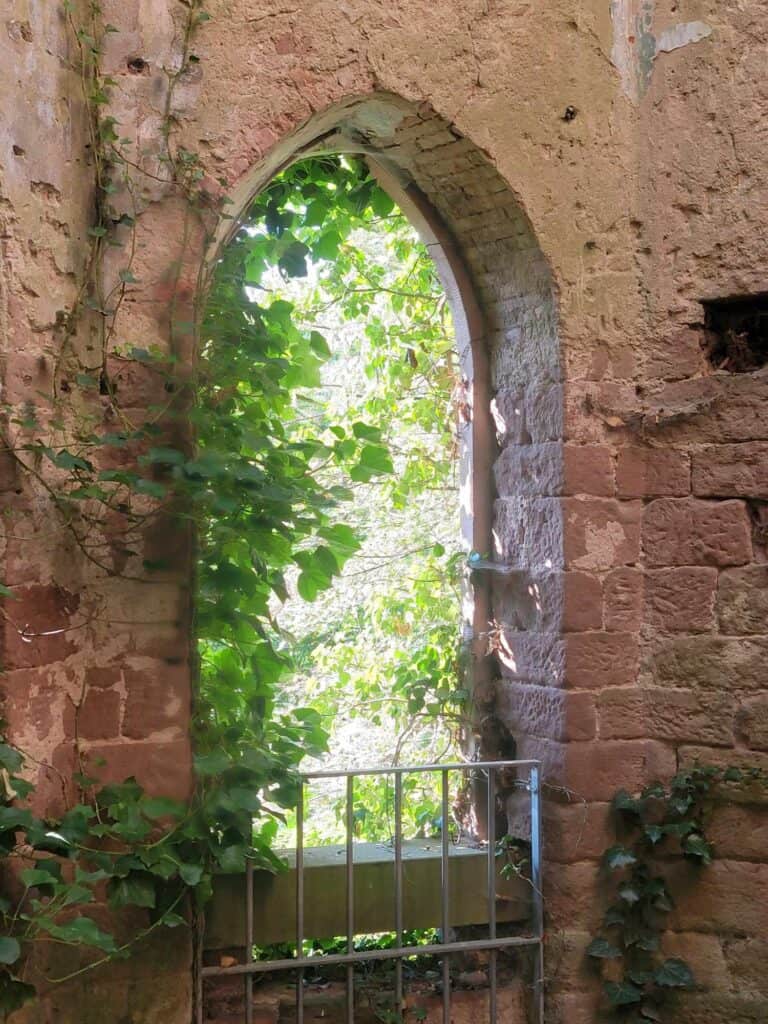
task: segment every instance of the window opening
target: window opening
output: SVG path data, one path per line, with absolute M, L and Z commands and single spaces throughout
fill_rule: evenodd
M 460 378 L 450 310 L 428 251 L 361 159 L 330 156 L 302 161 L 275 178 L 257 198 L 216 268 L 205 319 L 201 404 L 197 414 L 201 473 L 234 473 L 230 495 L 218 488 L 200 554 L 198 608 L 202 709 L 211 729 L 200 734 L 203 759 L 222 729 L 264 760 L 262 797 L 252 809 L 265 847 L 291 843 L 296 769 L 430 762 L 457 757 L 467 695 L 459 680 L 460 568 L 467 554 L 460 551 L 457 425 Z M 357 794 L 355 825 L 358 839 L 383 840 L 392 836 L 392 792 L 386 780 L 375 779 Z M 342 794 L 332 779 L 307 810 L 307 842 L 340 840 L 344 833 Z M 416 835 L 437 834 L 442 826 L 438 788 L 425 777 L 413 776 L 405 803 L 408 825 Z
M 706 357 L 715 369 L 736 373 L 747 373 L 758 369 L 768 364 L 768 294 L 703 301 L 705 316 Z

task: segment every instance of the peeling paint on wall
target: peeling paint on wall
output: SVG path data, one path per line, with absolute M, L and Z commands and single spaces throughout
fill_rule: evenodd
M 655 60 L 659 53 L 672 51 L 709 37 L 712 33 L 711 27 L 701 21 L 683 23 L 663 31 L 658 38 L 653 34 L 654 0 L 611 0 L 610 8 L 613 27 L 613 41 L 611 60 L 621 75 L 623 93 L 635 102 L 639 101 L 645 94 L 650 84 Z

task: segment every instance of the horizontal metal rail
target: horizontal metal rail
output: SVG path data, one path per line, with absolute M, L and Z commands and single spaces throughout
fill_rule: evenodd
M 319 968 L 356 962 L 383 961 L 393 959 L 437 955 L 448 952 L 464 952 L 481 951 L 511 947 L 524 947 L 538 945 L 539 936 L 516 936 L 504 938 L 470 940 L 359 951 L 335 954 L 326 954 L 270 961 L 257 961 L 225 967 L 202 967 L 203 977 L 248 975 L 258 973 L 265 973 L 311 967 Z
M 541 793 L 540 762 L 533 760 L 508 760 L 385 767 L 369 769 L 326 770 L 304 773 L 300 776 L 296 837 L 296 895 L 297 925 L 294 957 L 269 960 L 254 960 L 253 865 L 247 866 L 246 944 L 244 962 L 225 967 L 200 965 L 200 979 L 241 977 L 245 985 L 246 1006 L 243 1019 L 246 1024 L 253 1020 L 253 982 L 257 975 L 289 971 L 296 972 L 296 1021 L 300 1024 L 304 1021 L 304 971 L 334 966 L 346 967 L 346 1023 L 355 1024 L 355 965 L 395 960 L 394 1004 L 400 1017 L 404 1007 L 403 962 L 413 957 L 433 956 L 442 957 L 442 1024 L 450 1024 L 452 995 L 451 956 L 458 953 L 487 952 L 489 956 L 488 983 L 488 1024 L 498 1024 L 498 952 L 505 949 L 533 949 L 533 1024 L 543 1024 L 543 912 L 541 846 Z M 346 873 L 346 953 L 304 955 L 307 937 L 304 933 L 305 861 L 304 826 L 306 818 L 305 788 L 315 780 L 345 779 Z M 355 951 L 354 822 L 355 779 L 366 776 L 391 776 L 394 781 L 394 895 L 395 947 Z M 442 818 L 440 869 L 440 942 L 423 945 L 403 945 L 404 896 L 403 875 L 403 775 L 431 773 L 439 774 Z M 487 778 L 488 839 L 487 844 L 488 938 L 465 940 L 451 938 L 450 874 L 451 864 L 449 781 L 451 772 L 469 773 L 482 772 Z M 531 934 L 501 937 L 497 933 L 496 910 L 497 847 L 495 827 L 499 773 L 511 770 L 525 772 L 528 779 L 516 781 L 528 791 L 530 804 L 530 878 L 532 893 Z M 197 1023 L 203 1023 L 203 1000 L 198 998 Z

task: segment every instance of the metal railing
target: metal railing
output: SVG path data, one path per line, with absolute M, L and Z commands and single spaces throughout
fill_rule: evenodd
M 338 965 L 346 968 L 346 1024 L 355 1024 L 355 966 L 394 959 L 394 1007 L 399 1016 L 404 1008 L 403 962 L 408 957 L 435 955 L 442 958 L 442 1024 L 451 1023 L 452 990 L 449 958 L 456 953 L 488 952 L 488 1024 L 498 1024 L 498 955 L 501 950 L 527 947 L 533 949 L 532 1024 L 544 1023 L 543 962 L 543 913 L 541 836 L 541 786 L 540 762 L 507 760 L 313 772 L 301 775 L 296 817 L 296 954 L 293 958 L 266 960 L 254 958 L 254 867 L 249 863 L 246 876 L 246 933 L 245 962 L 229 966 L 200 966 L 198 973 L 197 1023 L 203 1024 L 203 979 L 243 976 L 245 991 L 244 1024 L 253 1023 L 254 978 L 259 974 L 296 971 L 296 1024 L 304 1024 L 304 973 L 306 969 Z M 345 779 L 346 877 L 346 928 L 347 952 L 306 957 L 304 921 L 305 870 L 304 859 L 305 788 L 315 780 Z M 394 781 L 394 905 L 395 945 L 390 948 L 355 950 L 354 828 L 355 779 L 373 776 L 391 776 Z M 440 776 L 442 822 L 440 852 L 440 942 L 426 945 L 404 945 L 403 852 L 403 777 L 409 774 L 432 772 Z M 487 939 L 451 940 L 450 871 L 450 776 L 455 773 L 483 773 L 487 781 L 488 838 L 487 843 Z M 528 792 L 530 807 L 530 881 L 532 896 L 530 935 L 499 936 L 497 930 L 496 890 L 498 853 L 495 826 L 498 773 L 512 771 L 525 774 L 514 783 Z

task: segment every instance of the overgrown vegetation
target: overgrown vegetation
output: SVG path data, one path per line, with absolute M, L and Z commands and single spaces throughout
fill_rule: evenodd
M 587 948 L 587 955 L 602 966 L 605 999 L 615 1015 L 632 1024 L 673 1020 L 674 1005 L 671 999 L 675 992 L 693 989 L 697 984 L 689 964 L 679 957 L 664 958 L 660 950 L 668 916 L 674 906 L 674 893 L 663 869 L 673 855 L 681 855 L 698 871 L 710 863 L 716 851 L 706 834 L 708 813 L 717 802 L 725 802 L 735 786 L 742 791 L 751 787 L 763 792 L 766 780 L 760 769 L 723 768 L 699 765 L 681 771 L 667 784 L 655 782 L 636 795 L 618 791 L 612 802 L 619 842 L 604 852 L 603 867 L 614 888 L 615 899 L 605 914 L 602 931 Z

